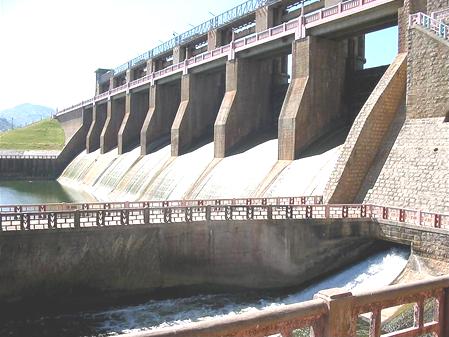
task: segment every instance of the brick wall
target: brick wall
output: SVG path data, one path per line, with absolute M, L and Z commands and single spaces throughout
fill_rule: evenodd
M 440 117 L 445 116 L 449 105 L 449 44 L 432 33 L 421 27 L 416 26 L 410 30 L 409 37 L 409 60 L 408 64 L 407 95 L 407 118 L 415 118 Z
M 392 149 L 372 189 L 365 198 L 365 202 L 439 212 L 449 212 L 449 123 L 443 123 L 444 118 L 426 118 L 424 119 L 412 119 L 406 120 Z
M 406 76 L 407 54 L 399 54 L 390 66 L 358 115 L 343 146 L 342 152 L 325 190 L 324 197 L 326 202 L 335 203 L 349 203 L 353 202 L 381 146 L 385 136 L 404 99 Z

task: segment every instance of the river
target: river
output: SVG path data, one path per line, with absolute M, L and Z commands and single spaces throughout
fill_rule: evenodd
M 0 204 L 38 204 L 42 203 L 69 202 L 73 202 L 94 201 L 94 199 L 87 193 L 71 188 L 63 186 L 56 181 L 25 181 L 0 181 Z
M 122 333 L 139 331 L 200 321 L 213 317 L 231 316 L 240 313 L 304 301 L 312 298 L 315 293 L 322 289 L 340 287 L 350 290 L 371 289 L 391 283 L 405 267 L 409 253 L 408 249 L 396 248 L 389 248 L 322 280 L 302 289 L 290 290 L 278 290 L 238 293 L 200 294 L 193 296 L 159 299 L 155 299 L 132 305 L 112 307 L 107 309 L 60 315 L 38 315 L 0 322 L 0 336 L 21 337 L 93 337 L 113 336 Z
M 370 289 L 391 283 L 403 269 L 408 259 L 409 249 L 389 248 L 362 261 L 321 280 L 308 287 L 291 290 L 273 290 L 238 293 L 204 294 L 147 300 L 143 300 L 139 303 L 68 314 L 59 314 L 43 315 L 38 313 L 34 315 L 0 321 L 0 336 L 21 337 L 94 337 L 113 336 L 121 333 L 145 330 L 168 326 L 185 324 L 189 322 L 205 320 L 211 317 L 221 317 L 276 306 L 299 302 L 310 299 L 321 289 L 340 287 L 350 290 Z M 61 186 L 57 181 L 0 181 L 0 204 L 46 203 L 57 202 L 78 202 L 90 200 L 90 196 L 75 190 Z

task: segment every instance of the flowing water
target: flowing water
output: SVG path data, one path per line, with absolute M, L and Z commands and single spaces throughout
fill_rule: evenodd
M 81 153 L 66 169 L 59 180 L 62 184 L 87 191 L 100 201 L 132 200 L 204 199 L 256 197 L 270 197 L 296 195 L 318 195 L 322 194 L 341 150 L 341 146 L 348 130 L 339 130 L 312 146 L 302 158 L 292 161 L 281 161 L 277 159 L 278 139 L 265 140 L 261 137 L 259 144 L 242 150 L 236 154 L 222 159 L 214 159 L 214 144 L 209 143 L 181 156 L 170 157 L 170 144 L 146 156 L 140 156 L 140 147 L 118 157 L 117 148 L 103 155 L 98 150 L 91 154 Z
M 0 335 L 15 337 L 50 337 L 113 336 L 120 333 L 139 331 L 169 326 L 181 325 L 191 322 L 205 320 L 212 317 L 219 317 L 232 316 L 236 314 L 295 303 L 311 299 L 315 293 L 322 289 L 340 287 L 349 290 L 367 290 L 390 284 L 405 267 L 409 253 L 407 249 L 391 248 L 385 251 L 373 255 L 363 261 L 353 265 L 306 288 L 295 291 L 278 290 L 227 294 L 216 294 L 200 295 L 167 299 L 151 300 L 139 305 L 116 307 L 107 310 L 86 312 L 76 314 L 16 319 L 0 323 Z

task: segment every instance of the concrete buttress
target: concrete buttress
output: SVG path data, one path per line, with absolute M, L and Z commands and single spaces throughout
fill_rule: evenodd
M 181 101 L 171 131 L 171 148 L 172 156 L 178 156 L 184 154 L 196 144 L 212 136 L 214 122 L 221 103 L 223 98 L 225 85 L 224 78 L 224 72 L 221 68 L 216 71 L 202 74 L 191 74 L 183 75 L 181 82 Z
M 92 123 L 86 137 L 86 149 L 87 153 L 95 152 L 100 146 L 100 136 L 104 126 L 106 120 L 107 110 L 106 104 L 94 104 L 93 108 Z
M 125 102 L 125 115 L 118 134 L 118 154 L 122 154 L 132 149 L 133 146 L 138 145 L 140 137 L 140 133 L 148 108 L 148 90 L 135 93 L 131 92 L 126 95 Z
M 107 117 L 104 128 L 101 134 L 100 139 L 100 143 L 101 153 L 103 154 L 108 152 L 115 148 L 118 144 L 118 132 L 124 117 L 125 113 L 125 98 L 110 99 L 107 104 Z
M 293 160 L 297 158 L 300 152 L 330 131 L 343 123 L 342 99 L 344 86 L 346 56 L 345 51 L 345 43 L 314 37 L 309 37 L 293 42 L 292 47 L 292 72 L 291 81 L 280 114 L 278 127 L 279 149 L 279 160 Z

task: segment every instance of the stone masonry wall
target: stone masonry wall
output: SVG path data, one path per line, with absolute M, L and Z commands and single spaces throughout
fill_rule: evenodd
M 387 70 L 355 120 L 343 148 L 324 193 L 325 201 L 331 203 L 352 203 L 355 199 L 358 192 L 380 148 L 394 118 L 398 111 L 404 99 L 406 76 L 406 54 L 399 54 Z
M 440 117 L 445 116 L 449 107 L 449 44 L 432 33 L 421 27 L 416 26 L 410 30 L 409 37 L 409 57 L 408 68 L 407 91 L 407 118 L 415 118 Z
M 449 123 L 444 123 L 444 118 L 407 119 L 381 171 L 371 191 L 369 191 L 364 201 L 368 203 L 387 205 L 438 212 L 449 212 Z
M 449 8 L 449 0 L 427 0 L 427 12 L 430 14 L 435 11 L 441 10 L 444 9 Z
M 382 240 L 389 241 L 396 243 L 412 246 L 412 252 L 421 257 L 425 257 L 443 261 L 447 261 L 449 257 L 449 235 L 446 230 L 431 228 L 425 228 L 409 225 L 394 224 L 387 222 L 381 222 L 376 225 L 377 237 Z

